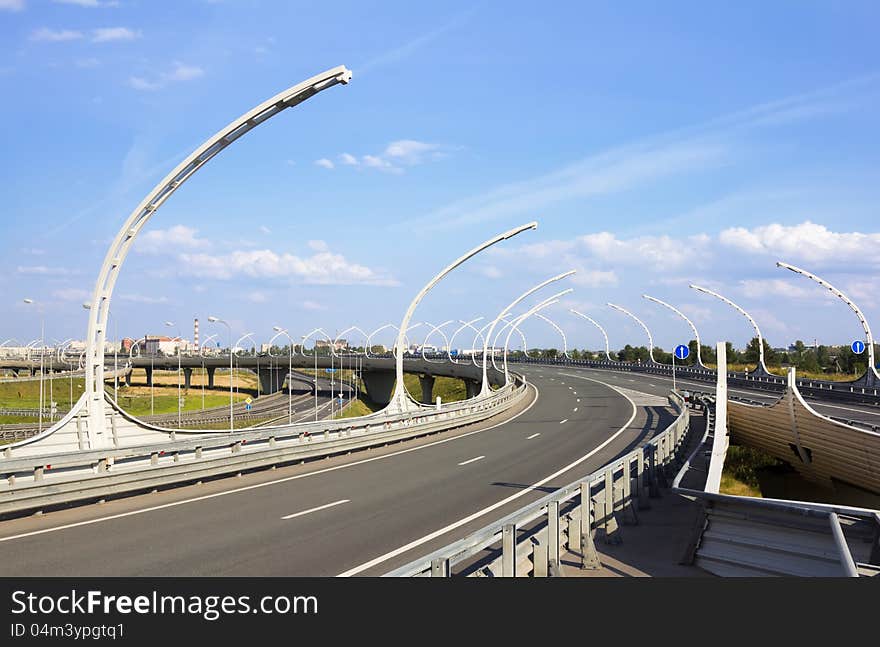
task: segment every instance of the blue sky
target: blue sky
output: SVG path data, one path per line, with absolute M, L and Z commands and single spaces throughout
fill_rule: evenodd
M 615 302 L 643 317 L 665 349 L 691 338 L 684 323 L 640 297 L 644 292 L 673 303 L 696 321 L 705 342 L 728 339 L 741 347 L 752 335 L 746 321 L 724 305 L 687 288 L 691 281 L 715 289 L 752 312 L 773 347 L 803 340 L 845 344 L 860 335 L 856 318 L 809 281 L 774 267 L 778 259 L 812 270 L 847 291 L 880 329 L 880 228 L 875 206 L 880 203 L 880 69 L 876 31 L 880 10 L 875 2 L 559 3 L 550 11 L 533 3 L 313 3 L 237 1 L 0 0 L 0 68 L 3 190 L 0 299 L 6 304 L 0 336 L 31 339 L 38 335 L 39 311 L 20 302 L 26 296 L 41 304 L 48 339 L 84 338 L 87 300 L 109 243 L 138 201 L 185 155 L 234 118 L 286 87 L 336 65 L 347 65 L 355 78 L 271 119 L 213 159 L 153 216 L 123 268 L 112 302 L 110 336 L 160 332 L 169 318 L 187 330 L 194 315 L 202 319 L 202 337 L 214 332 L 207 315 L 226 317 L 237 331 L 268 339 L 277 324 L 301 334 L 319 325 L 333 332 L 354 324 L 369 331 L 389 321 L 398 323 L 409 300 L 434 273 L 470 247 L 513 226 L 537 219 L 539 227 L 480 255 L 448 277 L 420 307 L 415 320 L 490 318 L 522 291 L 550 276 L 574 267 L 573 293 L 546 313 L 565 329 L 572 346 L 598 348 L 602 339 L 563 306 L 578 308 L 607 326 L 613 347 L 643 343 L 643 331 L 604 303 Z M 525 325 L 530 345 L 560 345 L 555 330 L 536 320 Z

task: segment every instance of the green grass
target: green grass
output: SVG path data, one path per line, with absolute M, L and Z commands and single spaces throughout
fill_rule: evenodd
M 851 381 L 857 379 L 859 375 L 843 373 L 820 373 L 805 371 L 798 369 L 795 374 L 800 379 L 824 380 L 829 381 Z M 728 371 L 735 372 L 742 372 L 747 371 L 751 373 L 755 371 L 756 366 L 751 364 L 730 363 L 728 366 Z M 783 377 L 787 376 L 787 369 L 771 366 L 767 366 L 770 373 Z M 713 370 L 717 368 L 717 364 L 707 363 L 706 366 Z
M 120 389 L 117 401 L 122 409 L 134 416 L 151 415 L 151 399 L 149 394 L 127 395 Z M 159 414 L 176 413 L 178 409 L 177 392 L 176 387 L 156 387 L 154 397 L 154 409 L 152 413 Z M 183 413 L 202 410 L 202 397 L 200 389 L 191 389 L 187 395 L 185 391 L 181 391 L 184 400 Z M 219 394 L 205 392 L 204 401 L 204 408 L 211 408 L 228 405 L 229 401 L 229 393 Z M 245 393 L 233 393 L 233 400 L 239 402 L 249 396 Z
M 15 408 L 38 408 L 40 401 L 40 380 L 24 380 L 22 381 L 0 382 L 0 408 L 4 409 Z M 72 406 L 70 400 L 70 378 L 63 378 L 59 377 L 52 380 L 52 399 L 57 402 L 59 410 L 67 410 Z M 84 391 L 84 378 L 79 378 L 73 378 L 73 403 L 77 401 Z M 44 377 L 43 384 L 43 399 L 44 407 L 48 409 L 50 389 L 48 377 Z
M 197 425 L 186 425 L 183 429 L 204 430 L 213 430 L 222 431 L 229 430 L 228 419 L 224 422 L 209 423 Z M 234 420 L 233 425 L 233 429 L 241 429 L 263 423 L 274 418 L 267 417 L 265 418 L 243 420 Z
M 335 416 L 336 419 L 342 419 L 359 417 L 375 412 L 372 408 L 362 400 L 358 399 L 359 400 L 353 400 L 350 405 L 343 409 L 343 411 Z
M 454 402 L 466 399 L 466 388 L 463 380 L 448 377 L 436 376 L 432 393 L 432 404 L 439 395 L 442 403 Z M 419 377 L 413 374 L 404 374 L 404 384 L 407 390 L 414 399 L 421 402 L 422 392 Z
M 757 449 L 739 445 L 730 445 L 728 449 L 723 470 L 720 490 L 722 494 L 727 494 L 758 497 L 762 496 L 761 490 L 760 471 L 784 466 L 784 462 Z

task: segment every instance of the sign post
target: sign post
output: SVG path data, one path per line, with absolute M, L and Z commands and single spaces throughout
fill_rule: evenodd
M 689 347 L 685 345 L 679 344 L 675 349 L 673 355 L 672 363 L 673 385 L 673 391 L 676 391 L 675 358 L 682 360 L 686 359 L 689 355 Z

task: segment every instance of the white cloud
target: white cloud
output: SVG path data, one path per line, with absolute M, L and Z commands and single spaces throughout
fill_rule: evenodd
M 238 250 L 224 255 L 194 254 L 180 254 L 178 271 L 187 275 L 225 280 L 243 277 L 266 279 L 290 279 L 311 284 L 332 285 L 397 285 L 396 281 L 365 266 L 349 262 L 344 256 L 326 251 L 319 252 L 309 257 L 301 257 L 286 253 L 277 253 L 271 250 Z
M 348 153 L 345 152 L 341 154 L 340 153 L 339 158 L 342 163 L 346 165 L 357 166 L 359 162 L 356 157 Z
M 32 32 L 30 36 L 30 40 L 40 42 L 60 42 L 76 40 L 83 38 L 82 32 L 75 30 L 64 29 L 60 30 L 54 30 L 43 27 Z
M 756 298 L 794 298 L 798 299 L 807 298 L 813 298 L 817 296 L 817 291 L 804 289 L 804 287 L 795 285 L 788 281 L 780 279 L 750 279 L 739 281 L 739 291 L 747 297 L 755 299 Z
M 84 289 L 74 288 L 66 288 L 53 291 L 53 296 L 64 301 L 70 301 L 83 302 L 89 300 L 92 296 L 90 292 Z
M 486 266 L 481 269 L 481 273 L 486 277 L 490 279 L 497 279 L 502 278 L 503 274 L 500 269 L 494 266 Z
M 880 276 L 871 277 L 866 280 L 857 280 L 847 283 L 843 288 L 844 293 L 850 298 L 854 300 L 858 303 L 863 303 L 872 305 L 880 302 Z
M 266 303 L 269 299 L 268 295 L 264 292 L 260 291 L 252 291 L 247 294 L 246 299 L 251 302 L 256 303 Z
M 86 8 L 97 8 L 118 7 L 120 3 L 115 0 L 108 0 L 104 1 L 98 0 L 53 0 L 53 2 L 60 4 L 68 4 L 75 5 Z
M 422 163 L 428 155 L 433 153 L 435 160 L 440 148 L 438 145 L 414 140 L 397 140 L 389 144 L 386 148 L 385 155 L 407 165 L 413 165 Z
M 151 80 L 143 77 L 134 76 L 130 77 L 128 83 L 132 88 L 143 91 L 152 91 L 160 89 L 172 82 L 182 82 L 194 80 L 204 76 L 204 71 L 201 67 L 185 64 L 175 61 L 172 70 L 168 72 L 164 72 L 157 77 Z
M 143 233 L 138 237 L 135 243 L 135 248 L 138 252 L 150 254 L 159 254 L 176 253 L 182 250 L 187 250 L 205 248 L 209 246 L 208 241 L 197 238 L 198 230 L 184 225 L 176 225 L 164 230 L 150 230 Z
M 575 285 L 593 288 L 597 288 L 605 286 L 613 286 L 619 283 L 618 277 L 614 271 L 590 270 L 579 269 L 576 274 L 571 277 L 571 281 Z
M 841 233 L 832 231 L 824 226 L 807 221 L 800 224 L 789 226 L 778 224 L 772 224 L 751 229 L 739 227 L 726 229 L 720 233 L 719 240 L 724 246 L 750 254 L 770 255 L 780 260 L 799 259 L 815 263 L 833 262 L 837 263 L 877 265 L 880 261 L 877 251 L 880 247 L 880 233 L 867 234 L 856 232 Z
M 25 7 L 24 0 L 0 0 L 0 10 L 10 11 L 15 12 L 22 11 Z
M 322 158 L 315 161 L 314 164 L 320 167 L 328 169 L 332 169 L 335 167 L 334 163 L 330 160 L 326 158 Z
M 271 230 L 266 226 L 264 225 L 260 225 L 259 229 L 262 233 L 267 234 L 271 234 Z
M 195 79 L 204 76 L 204 70 L 197 66 L 188 65 L 178 62 L 174 62 L 174 69 L 163 78 L 169 81 L 186 81 Z
M 130 41 L 141 37 L 141 34 L 138 30 L 137 32 L 125 27 L 110 27 L 108 28 L 99 28 L 92 30 L 92 42 L 99 43 L 103 42 L 124 41 Z
M 122 300 L 136 303 L 147 304 L 159 304 L 168 303 L 169 300 L 166 296 L 154 297 L 147 296 L 135 293 L 130 293 L 128 294 L 122 294 L 118 297 Z
M 68 268 L 58 267 L 52 267 L 41 265 L 36 266 L 18 266 L 15 273 L 29 275 L 56 276 L 62 276 L 72 274 L 77 272 Z
M 327 309 L 325 305 L 311 300 L 307 300 L 302 302 L 302 309 L 310 311 L 322 311 Z
M 328 251 L 329 248 L 327 244 L 324 240 L 309 240 L 307 244 L 309 248 L 315 251 L 319 252 L 323 252 Z

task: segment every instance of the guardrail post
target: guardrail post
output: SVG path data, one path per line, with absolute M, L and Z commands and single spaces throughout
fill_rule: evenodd
M 114 448 L 119 446 L 117 428 L 116 422 L 117 418 L 117 414 L 115 413 L 110 416 L 111 424 L 112 439 Z
M 559 520 L 559 501 L 551 501 L 548 505 L 548 510 L 547 514 L 548 518 L 548 559 L 550 562 L 554 561 L 559 564 L 560 541 Z
M 276 437 L 272 435 L 269 439 L 268 443 L 270 448 L 275 448 L 276 446 Z
M 98 460 L 97 467 L 97 473 L 106 473 L 108 469 L 108 465 L 107 458 L 102 458 Z
M 82 425 L 82 416 L 78 413 L 76 417 L 76 429 L 78 445 L 79 450 L 84 450 L 84 443 Z
M 632 460 L 633 456 L 631 454 L 624 457 L 623 470 L 623 499 L 624 513 L 628 510 L 631 516 L 631 523 L 638 524 L 639 520 L 637 511 L 633 501 L 632 491 L 633 487 L 638 488 L 638 479 L 632 475 Z
M 591 487 L 590 482 L 586 481 L 580 483 L 580 538 L 581 570 L 595 570 L 602 567 L 594 544 L 592 524 L 593 502 L 591 495 Z
M 604 498 L 603 515 L 603 525 L 605 533 L 604 540 L 606 544 L 617 544 L 622 543 L 622 539 L 619 526 L 614 513 L 615 502 L 614 497 L 613 468 L 609 466 L 605 471 L 604 485 L 603 494 Z
M 435 558 L 431 563 L 431 577 L 450 577 L 449 568 L 449 560 L 444 558 Z
M 514 524 L 506 524 L 502 529 L 502 577 L 515 577 L 516 573 L 516 529 Z
M 644 451 L 644 447 L 637 451 L 636 489 L 638 500 L 638 507 L 643 510 L 651 508 L 647 497 L 648 481 L 646 470 Z
M 202 456 L 202 446 L 201 448 L 200 446 L 195 448 L 195 458 L 199 460 Z
M 158 463 L 158 452 L 152 452 L 150 455 L 150 464 L 153 465 L 157 465 Z

